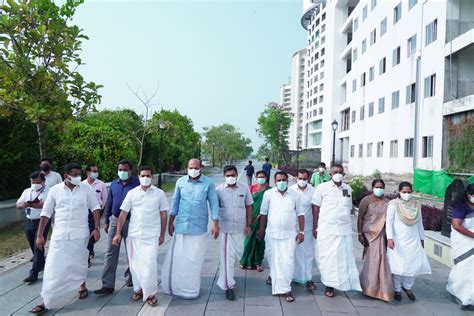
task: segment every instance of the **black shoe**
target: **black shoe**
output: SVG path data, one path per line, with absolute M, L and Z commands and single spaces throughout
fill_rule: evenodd
M 397 301 L 401 301 L 402 299 L 401 292 L 395 292 L 394 295 L 394 299 Z
M 36 274 L 31 274 L 31 275 L 24 279 L 23 282 L 27 283 L 31 283 L 36 281 L 38 279 L 38 275 Z
M 235 300 L 235 295 L 233 289 L 230 289 L 226 290 L 226 297 L 227 299 L 232 301 Z
M 126 275 L 125 278 L 125 285 L 128 287 L 133 287 L 133 284 L 131 275 Z
M 101 295 L 108 295 L 113 293 L 114 292 L 114 288 L 111 288 L 103 287 L 97 290 L 94 290 L 94 294 Z
M 31 257 L 29 261 L 29 262 L 33 262 L 34 261 L 34 257 Z
M 415 295 L 414 294 L 410 288 L 410 290 L 406 289 L 403 287 L 401 288 L 404 290 L 408 297 L 411 301 L 415 301 L 416 299 Z

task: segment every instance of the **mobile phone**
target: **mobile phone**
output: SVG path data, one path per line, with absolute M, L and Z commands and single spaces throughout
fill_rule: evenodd
M 343 189 L 342 192 L 343 193 L 343 197 L 350 197 L 350 196 L 347 189 Z

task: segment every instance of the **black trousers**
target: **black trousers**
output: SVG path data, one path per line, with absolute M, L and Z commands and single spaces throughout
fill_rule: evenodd
M 35 220 L 25 219 L 24 225 L 24 229 L 26 237 L 32 251 L 33 255 L 33 262 L 32 267 L 30 271 L 30 275 L 36 275 L 44 269 L 45 261 L 45 257 L 44 252 L 36 247 L 36 237 L 39 225 L 39 219 Z M 46 241 L 51 225 L 50 220 L 44 230 L 43 236 Z
M 88 216 L 88 220 L 89 230 L 91 234 L 95 228 L 95 224 L 93 216 L 93 214 L 90 209 L 89 212 Z M 89 251 L 89 256 L 91 256 L 94 252 L 94 243 L 92 240 L 92 238 L 89 238 L 89 240 L 87 248 Z

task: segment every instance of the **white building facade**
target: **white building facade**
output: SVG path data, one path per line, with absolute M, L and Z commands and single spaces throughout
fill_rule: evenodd
M 320 148 L 322 161 L 329 163 L 334 149 L 336 160 L 343 162 L 352 174 L 370 175 L 377 169 L 381 171 L 400 174 L 413 172 L 413 168 L 436 170 L 446 167 L 446 134 L 447 124 L 452 121 L 448 116 L 471 117 L 474 107 L 474 11 L 474 1 L 467 0 L 429 1 L 414 0 L 398 1 L 386 0 L 337 0 L 331 1 L 305 0 L 301 23 L 308 32 L 308 39 L 303 118 L 303 148 Z M 335 119 L 338 123 L 335 145 L 333 149 L 333 132 L 331 124 Z

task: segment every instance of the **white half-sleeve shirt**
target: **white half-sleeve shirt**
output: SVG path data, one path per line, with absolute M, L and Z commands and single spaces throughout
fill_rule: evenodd
M 294 191 L 301 195 L 301 197 L 303 200 L 303 204 L 305 219 L 305 226 L 304 230 L 307 231 L 312 231 L 313 229 L 313 225 L 312 202 L 312 198 L 315 190 L 313 186 L 308 183 L 304 189 L 305 190 L 301 190 L 297 184 L 292 185 L 289 189 Z

